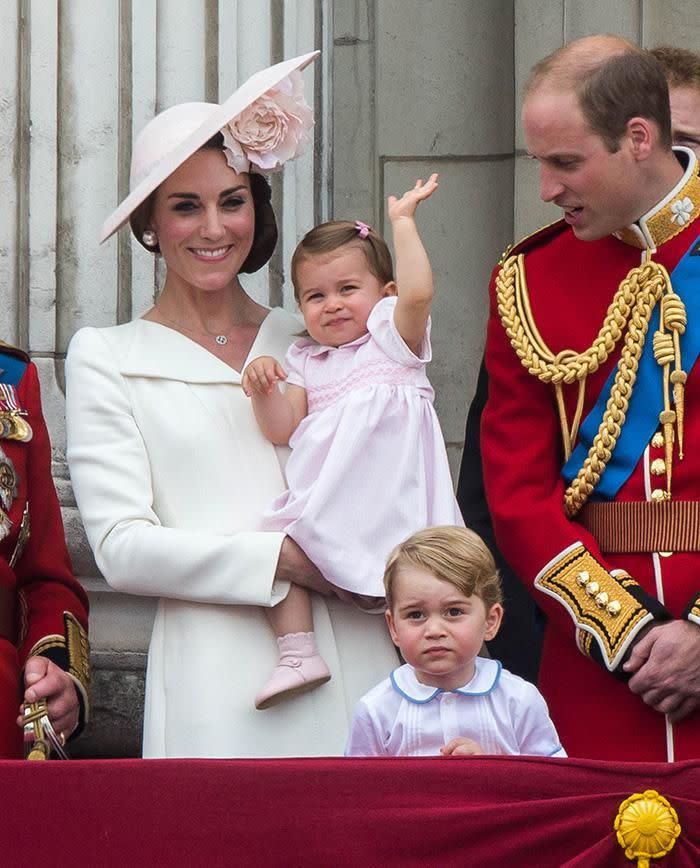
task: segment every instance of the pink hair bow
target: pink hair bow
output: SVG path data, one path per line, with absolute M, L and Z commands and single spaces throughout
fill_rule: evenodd
M 367 224 L 361 221 L 355 221 L 355 226 L 361 239 L 365 239 L 368 237 L 371 227 Z

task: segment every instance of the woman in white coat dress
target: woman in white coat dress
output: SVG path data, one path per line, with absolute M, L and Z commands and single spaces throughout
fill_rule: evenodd
M 301 69 L 314 58 L 313 54 L 279 64 L 255 75 L 221 106 L 194 102 L 167 109 L 148 124 L 134 146 L 130 194 L 103 226 L 102 241 L 128 221 L 141 244 L 163 256 L 167 274 L 156 304 L 141 318 L 119 327 L 81 329 L 72 340 L 67 359 L 68 459 L 76 498 L 97 563 L 108 582 L 119 591 L 160 597 L 150 645 L 145 698 L 144 757 L 342 755 L 350 712 L 356 700 L 397 664 L 383 620 L 340 600 L 296 545 L 282 534 L 257 531 L 260 514 L 285 487 L 282 468 L 283 450 L 276 450 L 260 432 L 240 385 L 246 361 L 262 354 L 282 357 L 300 328 L 298 320 L 282 310 L 262 308 L 245 293 L 238 274 L 259 269 L 270 257 L 278 235 L 266 180 L 249 169 L 274 169 L 298 152 L 311 120 L 301 92 Z M 263 610 L 285 597 L 291 579 L 313 589 L 314 621 L 319 646 L 334 675 L 323 687 L 264 711 L 254 709 L 254 694 L 275 663 L 274 643 Z

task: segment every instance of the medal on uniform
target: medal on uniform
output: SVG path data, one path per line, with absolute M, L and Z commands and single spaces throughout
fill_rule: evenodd
M 0 541 L 7 537 L 11 530 L 12 526 L 12 522 L 9 517 L 4 510 L 0 508 Z
M 0 446 L 0 540 L 4 539 L 10 532 L 12 526 L 12 522 L 7 514 L 18 492 L 18 477 L 11 461 Z
M 7 456 L 0 446 L 0 503 L 5 511 L 9 511 L 12 504 L 18 493 L 18 477 L 12 462 Z
M 18 402 L 16 388 L 12 385 L 0 382 L 0 439 L 7 439 L 27 442 L 31 440 L 33 435 L 31 427 L 25 418 L 27 414 L 25 410 L 21 409 Z

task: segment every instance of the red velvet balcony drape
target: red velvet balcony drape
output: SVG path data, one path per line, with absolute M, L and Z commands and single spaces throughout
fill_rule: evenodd
M 120 866 L 380 866 L 477 866 L 481 868 L 569 866 L 630 866 L 614 836 L 613 823 L 621 802 L 633 793 L 655 788 L 676 809 L 683 832 L 672 851 L 658 866 L 699 866 L 700 862 L 700 761 L 672 764 L 607 764 L 594 761 L 494 758 L 81 761 L 36 763 L 0 761 L 0 864 L 4 866 Z

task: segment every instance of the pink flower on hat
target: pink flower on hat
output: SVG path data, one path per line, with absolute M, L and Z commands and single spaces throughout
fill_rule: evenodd
M 238 173 L 250 171 L 250 164 L 262 171 L 274 171 L 280 169 L 285 162 L 303 153 L 308 139 L 308 132 L 313 126 L 313 112 L 304 99 L 302 74 L 298 71 L 294 71 L 277 85 L 247 107 L 222 129 L 227 162 Z

